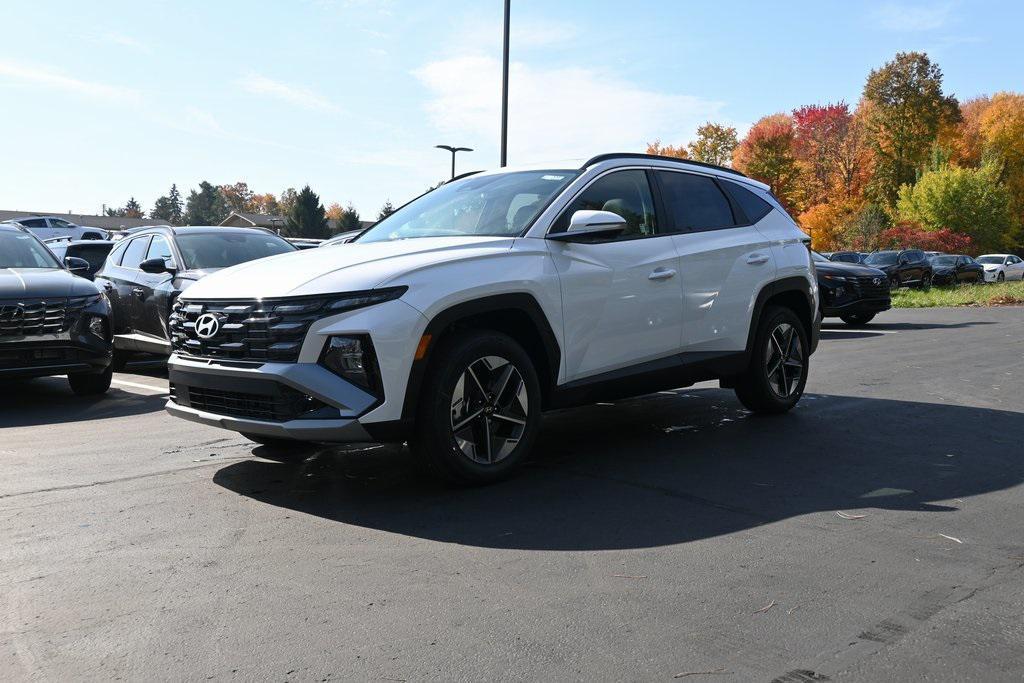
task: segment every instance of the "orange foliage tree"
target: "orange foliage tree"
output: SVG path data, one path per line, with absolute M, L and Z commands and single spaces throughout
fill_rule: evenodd
M 796 132 L 794 118 L 782 112 L 762 118 L 754 124 L 733 153 L 733 167 L 751 177 L 769 184 L 782 204 L 789 210 L 797 210 L 801 202 L 799 179 L 801 175 L 794 148 Z

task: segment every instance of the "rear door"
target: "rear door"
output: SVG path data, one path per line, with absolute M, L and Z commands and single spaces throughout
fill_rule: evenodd
M 685 350 L 700 352 L 731 352 L 745 350 L 750 320 L 750 307 L 758 291 L 775 276 L 776 269 L 769 240 L 756 226 L 775 213 L 770 205 L 740 187 L 732 188 L 714 176 L 685 171 L 657 170 L 663 202 L 670 217 L 674 244 L 679 255 L 683 306 L 683 334 Z M 735 196 L 741 196 L 751 209 L 745 211 Z
M 610 171 L 595 180 L 576 196 L 551 227 L 551 232 L 562 232 L 567 228 L 571 215 L 577 210 L 606 210 L 624 217 L 628 226 L 618 237 L 588 243 L 552 241 L 547 242 L 560 282 L 562 292 L 566 380 L 572 381 L 667 357 L 679 352 L 681 342 L 682 292 L 679 282 L 679 263 L 671 235 L 665 233 L 656 209 L 648 171 L 637 168 Z
M 1010 280 L 1014 279 L 1019 280 L 1024 280 L 1024 260 L 1015 255 L 1011 255 L 1008 260 L 1009 264 L 1007 270 L 1007 275 L 1006 279 Z
M 169 273 L 147 273 L 139 270 L 136 281 L 138 288 L 143 291 L 138 295 L 140 312 L 137 328 L 139 332 L 169 340 L 166 327 L 167 318 L 169 314 L 168 301 L 168 291 L 173 285 L 174 276 Z M 175 259 L 168 239 L 162 235 L 154 235 L 143 260 L 158 258 L 163 259 L 168 266 L 175 267 Z

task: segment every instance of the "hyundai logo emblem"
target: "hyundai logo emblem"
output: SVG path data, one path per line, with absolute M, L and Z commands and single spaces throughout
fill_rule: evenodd
M 195 323 L 195 330 L 198 337 L 202 339 L 209 339 L 215 336 L 219 332 L 220 322 L 216 315 L 211 313 L 207 313 L 200 316 Z
M 882 283 L 882 279 L 878 277 L 874 277 L 876 278 L 873 278 L 872 283 L 875 285 L 881 285 Z
M 15 323 L 23 321 L 25 311 L 23 307 L 19 305 L 8 305 L 6 306 L 0 306 L 0 323 Z

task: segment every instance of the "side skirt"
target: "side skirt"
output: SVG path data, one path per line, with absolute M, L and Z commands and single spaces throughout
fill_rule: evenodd
M 545 408 L 549 409 L 564 408 L 589 404 L 599 401 L 623 398 L 691 385 L 698 382 L 717 379 L 727 380 L 745 371 L 750 361 L 746 351 L 732 352 L 686 352 L 574 381 L 555 387 Z

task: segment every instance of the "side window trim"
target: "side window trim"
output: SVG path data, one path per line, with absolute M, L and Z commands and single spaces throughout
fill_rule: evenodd
M 657 188 L 657 197 L 656 202 L 661 200 L 663 187 L 659 172 L 683 174 L 711 179 L 730 207 L 733 217 L 734 225 L 710 228 L 682 229 L 675 225 L 675 215 L 668 211 L 666 206 L 661 210 L 665 220 L 661 224 L 667 226 L 666 234 L 687 234 L 749 227 L 753 225 L 732 196 L 722 184 L 719 178 L 714 175 L 694 172 L 687 170 L 679 170 L 659 167 L 652 172 L 653 182 Z
M 132 242 L 145 240 L 147 242 L 144 254 L 148 251 L 152 237 L 151 233 L 146 235 L 134 237 L 129 241 L 122 254 L 119 265 L 122 268 L 136 272 L 140 272 L 140 268 L 122 265 L 125 256 L 131 248 Z
M 625 166 L 616 168 L 608 169 L 588 182 L 573 194 L 548 227 L 545 234 L 549 234 L 557 230 L 557 226 L 572 208 L 577 199 L 599 181 L 615 173 L 627 171 L 643 171 L 647 180 L 648 188 L 652 198 L 655 215 L 655 225 L 654 232 L 649 235 L 639 234 L 612 240 L 603 240 L 594 244 L 623 242 L 641 239 L 651 239 L 671 236 L 671 233 L 665 230 L 666 215 L 661 201 L 659 188 L 655 187 L 656 178 L 654 178 L 653 168 L 644 166 Z

